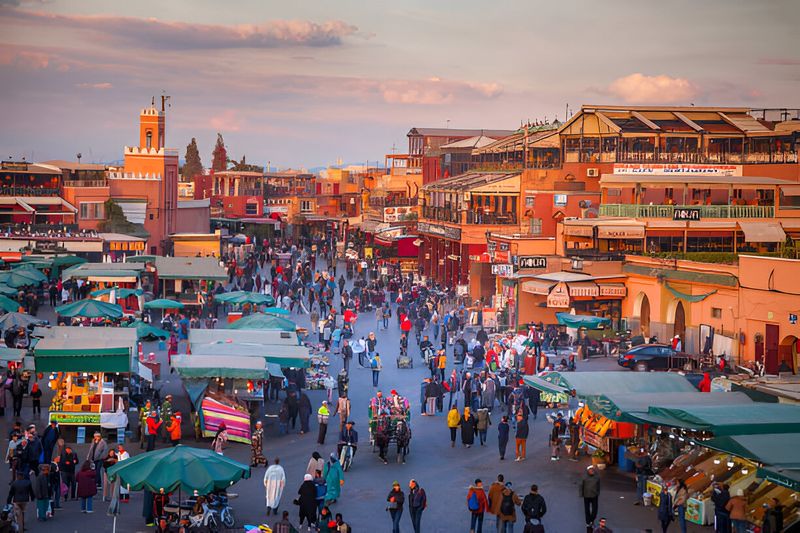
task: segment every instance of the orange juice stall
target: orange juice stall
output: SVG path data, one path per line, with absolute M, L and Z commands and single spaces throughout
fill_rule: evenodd
M 126 409 L 127 405 L 132 356 L 137 342 L 137 334 L 135 328 L 51 327 L 40 327 L 35 330 L 34 362 L 37 373 L 48 375 L 49 386 L 55 392 L 49 411 L 49 420 L 58 422 L 62 429 L 62 433 L 69 442 L 84 442 L 95 431 L 115 432 L 118 439 L 123 435 L 128 422 Z

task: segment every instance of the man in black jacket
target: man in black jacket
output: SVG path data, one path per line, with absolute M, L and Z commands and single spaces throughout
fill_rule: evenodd
M 527 523 L 530 523 L 532 519 L 541 520 L 546 513 L 547 509 L 545 500 L 538 492 L 538 486 L 535 484 L 531 486 L 529 494 L 525 496 L 521 508 L 522 511 Z
M 7 500 L 7 504 L 13 502 L 14 510 L 19 531 L 25 531 L 24 522 L 26 505 L 34 498 L 31 482 L 22 475 L 19 471 L 16 476 L 16 480 L 11 484 Z
M 32 489 L 36 501 L 37 517 L 39 521 L 46 521 L 49 504 L 50 488 L 50 464 L 41 464 L 39 467 L 39 473 L 33 478 Z
M 341 349 L 341 353 L 343 360 L 344 370 L 349 373 L 349 367 L 350 361 L 353 356 L 353 350 L 349 343 L 347 339 L 343 340 L 343 345 Z

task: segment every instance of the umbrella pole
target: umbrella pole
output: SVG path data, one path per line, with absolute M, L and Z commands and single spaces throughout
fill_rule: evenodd
M 117 516 L 115 513 L 113 520 L 113 526 L 112 533 L 116 533 L 116 528 Z

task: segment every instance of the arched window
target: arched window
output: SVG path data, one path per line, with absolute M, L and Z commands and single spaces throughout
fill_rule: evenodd
M 146 134 L 146 148 L 149 149 L 152 147 L 152 131 L 148 130 Z

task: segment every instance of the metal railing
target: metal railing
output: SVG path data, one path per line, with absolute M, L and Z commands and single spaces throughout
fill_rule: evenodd
M 621 204 L 602 204 L 599 210 L 601 216 L 637 218 L 665 218 L 672 219 L 675 209 L 693 209 L 700 208 L 700 219 L 711 218 L 774 218 L 774 206 L 732 205 L 651 205 Z
M 564 152 L 564 161 L 569 163 L 574 162 L 596 163 L 605 162 L 632 163 L 683 163 L 716 164 L 776 164 L 797 163 L 799 159 L 797 152 L 781 152 L 771 153 L 767 152 L 745 153 L 712 153 L 686 152 L 632 151 L 618 150 L 614 152 L 579 151 L 573 150 Z
M 449 208 L 427 206 L 423 208 L 423 218 L 453 223 L 457 224 L 461 223 L 459 211 Z
M 518 220 L 517 213 L 513 212 L 503 213 L 485 213 L 478 211 L 467 211 L 466 216 L 466 220 L 468 224 L 488 225 L 513 225 L 518 224 Z
M 107 180 L 64 180 L 64 187 L 109 187 Z

